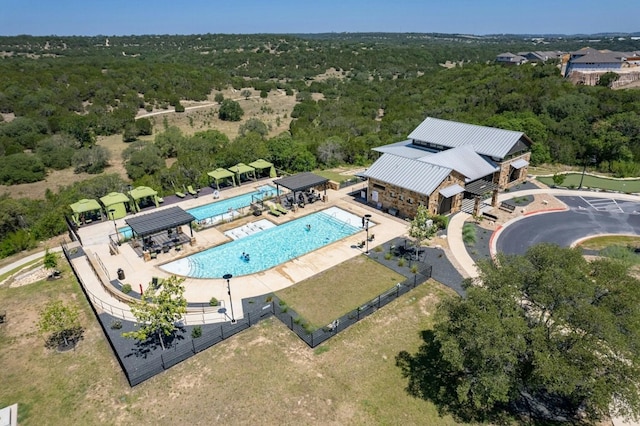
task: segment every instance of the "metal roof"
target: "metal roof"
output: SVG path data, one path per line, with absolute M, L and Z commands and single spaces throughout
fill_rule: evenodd
M 144 236 L 152 234 L 181 225 L 187 224 L 195 220 L 194 216 L 179 207 L 171 207 L 148 214 L 135 216 L 124 220 L 131 228 L 134 233 L 139 236 Z
M 497 185 L 491 182 L 481 179 L 470 183 L 465 186 L 465 192 L 471 193 L 471 194 L 483 196 L 488 193 L 499 188 Z
M 472 181 L 491 174 L 499 169 L 492 165 L 474 151 L 472 147 L 468 145 L 450 149 L 420 158 L 420 160 L 431 164 L 453 169 L 467 178 L 467 182 Z
M 477 153 L 491 157 L 504 158 L 512 147 L 525 135 L 521 132 L 494 128 L 445 120 L 428 117 L 414 130 L 407 136 L 411 139 L 425 142 L 452 148 L 467 145 L 471 145 Z
M 310 172 L 304 172 L 272 181 L 278 186 L 282 186 L 292 191 L 301 191 L 310 188 L 325 184 L 329 179 Z
M 423 157 L 428 154 L 438 152 L 438 151 L 424 147 L 414 145 L 412 139 L 407 140 L 390 144 L 373 148 L 372 150 L 383 153 L 388 153 L 396 155 L 407 158 L 411 158 L 415 159 Z
M 402 188 L 430 196 L 433 192 L 450 173 L 452 169 L 431 164 L 418 160 L 385 153 L 368 169 L 363 174 L 366 178 L 375 179 Z
M 529 165 L 529 162 L 523 159 L 518 159 L 510 164 L 511 166 L 512 167 L 516 169 L 520 169 L 524 167 Z
M 440 190 L 439 191 L 440 194 L 447 198 L 449 198 L 457 194 L 464 192 L 466 190 L 457 184 L 455 184 L 444 188 Z

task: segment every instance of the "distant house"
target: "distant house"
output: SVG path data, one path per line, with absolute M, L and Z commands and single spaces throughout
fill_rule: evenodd
M 496 60 L 497 63 L 508 65 L 520 65 L 527 62 L 527 58 L 508 52 L 497 55 Z
M 565 53 L 558 51 L 530 51 L 528 52 L 518 52 L 517 55 L 525 58 L 529 62 L 545 62 L 551 60 L 557 60 L 561 58 Z
M 588 47 L 576 51 L 571 52 L 565 68 L 565 77 L 571 79 L 574 83 L 590 85 L 597 84 L 601 75 L 608 72 L 614 72 L 621 75 L 620 84 L 640 79 L 640 52 L 617 52 L 606 50 L 601 51 Z
M 408 217 L 414 217 L 419 205 L 427 206 L 432 214 L 446 214 L 463 210 L 476 214 L 480 211 L 483 197 L 492 196 L 492 205 L 496 206 L 498 190 L 520 183 L 526 179 L 532 142 L 526 135 L 520 132 L 449 121 L 428 117 L 409 135 L 407 140 L 379 147 L 373 149 L 382 154 L 376 162 L 362 174 L 368 181 L 367 201 L 388 212 Z

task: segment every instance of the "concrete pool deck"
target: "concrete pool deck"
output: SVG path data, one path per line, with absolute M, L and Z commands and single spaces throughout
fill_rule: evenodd
M 348 194 L 362 186 L 356 185 L 339 191 L 327 190 L 328 201 L 309 204 L 304 208 L 276 217 L 266 213 L 258 217 L 251 216 L 219 226 L 195 232 L 196 242 L 194 246 L 184 246 L 180 253 L 173 250 L 147 262 L 137 255 L 129 244 L 120 245 L 120 254 L 111 255 L 109 249 L 109 235 L 115 232 L 113 220 L 81 228 L 79 232 L 83 242 L 83 248 L 89 257 L 98 258 L 109 280 L 116 280 L 118 268 L 123 270 L 125 277 L 121 282 L 130 284 L 135 291 L 139 291 L 140 284 L 145 291 L 153 277 L 167 278 L 171 275 L 160 269 L 160 265 L 228 241 L 228 237 L 224 235 L 224 230 L 249 222 L 266 219 L 277 225 L 334 206 L 360 217 L 367 213 L 372 215 L 369 235 L 375 235 L 375 240 L 369 243 L 369 249 L 406 234 L 408 228 L 406 222 L 381 212 L 364 204 L 355 202 Z M 243 315 L 241 300 L 273 292 L 290 286 L 363 253 L 364 249 L 357 245 L 367 237 L 364 229 L 354 235 L 338 241 L 263 272 L 231 279 L 231 292 L 235 317 L 240 319 Z M 226 280 L 220 279 L 205 279 L 185 278 L 185 296 L 189 303 L 208 303 L 212 297 L 217 298 L 225 308 L 229 302 Z M 116 307 L 116 312 L 121 311 L 126 318 L 132 318 L 127 305 L 115 299 L 111 293 L 104 288 L 85 260 L 81 258 L 74 262 L 74 267 L 82 262 L 82 280 L 94 297 L 105 303 Z M 187 322 L 221 322 L 229 320 L 226 314 L 208 310 L 206 314 L 196 313 L 188 315 Z M 262 181 L 223 191 L 222 195 L 226 198 L 246 193 L 266 183 Z M 178 205 L 185 210 L 212 202 L 212 196 L 187 199 Z M 116 220 L 115 227 L 127 226 L 124 218 Z

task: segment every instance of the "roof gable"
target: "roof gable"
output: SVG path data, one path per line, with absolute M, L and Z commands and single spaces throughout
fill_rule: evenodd
M 420 160 L 431 164 L 449 168 L 454 170 L 467 178 L 467 181 L 472 181 L 491 174 L 495 172 L 497 168 L 491 164 L 475 152 L 471 146 L 463 146 L 443 151 L 436 154 L 430 155 L 420 158 Z
M 429 196 L 451 172 L 451 168 L 444 167 L 427 163 L 416 159 L 408 158 L 386 153 L 381 156 L 377 161 L 361 175 L 365 177 L 382 181 L 389 184 Z
M 494 128 L 427 117 L 417 128 L 410 133 L 408 137 L 413 140 L 452 148 L 469 145 L 479 154 L 502 159 L 510 152 L 513 146 L 525 136 L 522 132 Z

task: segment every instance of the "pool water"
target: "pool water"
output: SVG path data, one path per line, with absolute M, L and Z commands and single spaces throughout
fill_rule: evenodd
M 212 248 L 161 266 L 168 273 L 196 278 L 219 278 L 228 273 L 239 276 L 255 273 L 266 270 L 361 231 L 360 222 L 362 218 L 335 207 L 309 215 Z M 242 257 L 243 253 L 250 255 L 248 261 Z
M 198 207 L 187 210 L 187 212 L 193 215 L 197 221 L 203 224 L 212 224 L 225 219 L 230 219 L 237 215 L 237 210 L 250 206 L 255 199 L 262 199 L 266 197 L 271 197 L 276 195 L 276 188 L 269 185 L 263 185 L 255 191 L 245 194 L 226 199 L 221 200 Z

